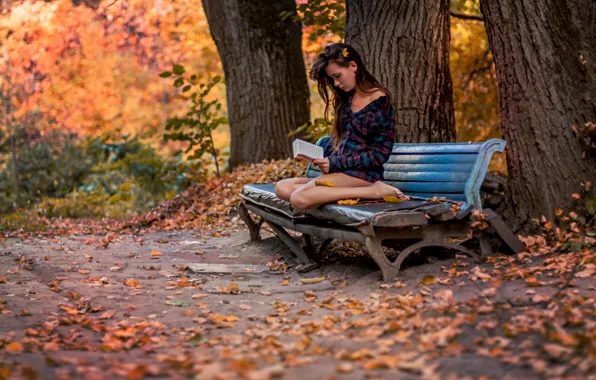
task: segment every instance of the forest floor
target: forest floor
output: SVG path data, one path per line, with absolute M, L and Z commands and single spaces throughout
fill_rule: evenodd
M 100 379 L 129 378 L 267 379 L 338 378 L 442 378 L 596 378 L 596 282 L 596 254 L 593 248 L 570 253 L 548 245 L 541 236 L 525 239 L 529 252 L 511 256 L 496 254 L 479 264 L 465 257 L 446 256 L 422 263 L 412 259 L 394 282 L 382 283 L 379 270 L 368 257 L 344 257 L 336 253 L 351 249 L 348 245 L 336 244 L 322 266 L 308 273 L 300 273 L 280 260 L 287 247 L 267 231 L 260 242 L 250 243 L 247 230 L 239 228 L 224 236 L 204 236 L 188 230 L 152 231 L 140 236 L 124 233 L 110 236 L 69 234 L 43 237 L 29 235 L 0 238 L 0 378 L 73 378 Z

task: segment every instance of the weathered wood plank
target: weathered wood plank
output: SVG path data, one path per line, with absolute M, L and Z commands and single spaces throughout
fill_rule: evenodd
M 289 218 L 263 209 L 260 207 L 246 203 L 246 208 L 258 215 L 270 220 L 277 224 L 286 228 L 290 228 L 296 231 L 318 237 L 329 238 L 346 241 L 365 243 L 366 237 L 359 232 L 352 229 L 342 228 L 339 225 L 337 228 L 331 227 L 308 224 L 304 224 L 304 222 L 297 224 L 293 223 Z
M 477 155 L 475 154 L 437 154 L 433 155 L 425 154 L 408 154 L 408 155 L 392 154 L 386 163 L 389 164 L 402 164 L 406 163 L 413 164 L 472 164 L 476 161 Z
M 188 264 L 188 270 L 193 273 L 200 274 L 223 274 L 240 273 L 259 274 L 268 271 L 268 267 L 260 265 L 240 264 L 219 264 L 197 263 Z
M 426 226 L 428 223 L 424 213 L 418 212 L 403 212 L 399 211 L 397 212 L 388 212 L 380 214 L 375 215 L 370 218 L 370 225 L 377 227 L 407 227 Z
M 477 153 L 481 148 L 483 144 L 482 142 L 470 143 L 461 142 L 459 143 L 395 143 L 393 149 L 392 154 L 468 154 Z
M 469 177 L 470 173 L 450 171 L 443 172 L 433 171 L 429 172 L 417 171 L 404 172 L 400 171 L 389 171 L 386 167 L 384 174 L 385 181 L 401 181 L 424 182 L 465 182 Z
M 386 180 L 384 182 L 398 188 L 404 192 L 437 193 L 463 193 L 467 182 L 410 182 Z
M 385 173 L 390 172 L 455 172 L 470 173 L 473 167 L 473 163 L 461 164 L 463 163 L 451 164 L 445 164 L 441 163 L 429 164 L 407 163 L 385 163 L 384 166 Z

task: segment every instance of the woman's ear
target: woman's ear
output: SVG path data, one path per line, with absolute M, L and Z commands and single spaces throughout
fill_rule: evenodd
M 356 61 L 350 61 L 350 67 L 354 73 L 357 71 L 357 67 L 358 68 L 356 63 L 354 62 Z

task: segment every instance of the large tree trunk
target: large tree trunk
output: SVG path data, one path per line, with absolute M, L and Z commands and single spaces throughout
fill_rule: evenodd
M 581 192 L 581 185 L 587 181 L 594 183 L 596 172 L 596 159 L 585 148 L 572 129 L 580 129 L 588 122 L 596 122 L 596 21 L 596 3 L 592 0 L 486 0 L 480 2 L 496 67 L 503 135 L 507 142 L 507 154 L 509 177 L 507 199 L 510 208 L 505 216 L 517 230 L 531 229 L 531 218 L 539 218 L 543 215 L 550 220 L 554 219 L 554 210 L 558 207 L 568 211 L 577 206 L 572 194 Z
M 204 0 L 203 2 L 211 33 L 217 46 L 223 66 L 226 81 L 228 110 L 231 135 L 230 169 L 242 163 L 258 162 L 264 159 L 277 159 L 290 157 L 292 138 L 287 137 L 288 132 L 309 121 L 309 93 L 304 62 L 301 47 L 301 28 L 288 17 L 284 22 L 280 18 L 280 11 L 295 11 L 296 7 L 294 0 L 261 1 L 241 0 Z
M 354 47 L 360 54 L 369 72 L 391 91 L 396 112 L 397 130 L 397 141 L 402 142 L 441 142 L 454 141 L 456 136 L 452 92 L 452 84 L 449 66 L 450 26 L 449 13 L 449 0 L 399 0 L 391 1 L 369 0 L 346 0 L 346 42 Z

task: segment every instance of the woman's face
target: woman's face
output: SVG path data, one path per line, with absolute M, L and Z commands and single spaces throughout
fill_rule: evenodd
M 341 66 L 336 63 L 329 63 L 325 69 L 326 73 L 331 79 L 334 86 L 346 92 L 352 91 L 356 85 L 356 74 L 357 66 L 354 61 L 350 61 L 348 67 Z

